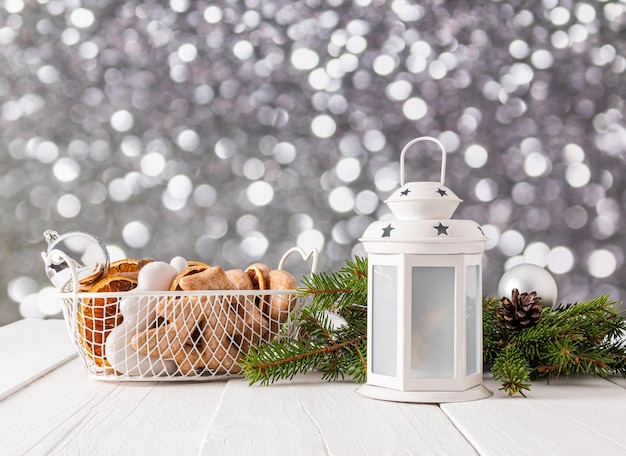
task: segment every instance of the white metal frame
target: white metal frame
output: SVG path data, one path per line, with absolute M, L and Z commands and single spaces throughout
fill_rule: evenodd
M 467 270 L 468 266 L 478 266 L 480 278 L 481 254 L 418 255 L 410 254 L 369 254 L 369 277 L 373 278 L 373 268 L 377 266 L 396 266 L 398 274 L 397 278 L 398 302 L 393 303 L 397 307 L 396 375 L 392 376 L 373 373 L 372 369 L 373 343 L 373 318 L 368 319 L 368 354 L 367 383 L 357 391 L 364 396 L 381 399 L 411 402 L 445 402 L 471 400 L 487 397 L 492 394 L 482 384 L 482 358 L 476 373 L 467 376 L 466 316 Z M 454 374 L 452 378 L 411 378 L 411 314 L 412 310 L 411 299 L 412 288 L 411 277 L 413 267 L 455 267 L 454 316 Z M 477 323 L 476 333 L 477 352 L 482 354 L 482 326 L 480 317 Z M 373 285 L 373 280 L 368 281 L 368 315 L 373 316 Z M 480 279 L 477 292 L 479 300 L 483 300 Z M 481 305 L 476 311 L 482 312 Z

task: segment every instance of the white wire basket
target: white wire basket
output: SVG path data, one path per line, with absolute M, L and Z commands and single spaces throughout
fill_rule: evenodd
M 59 293 L 69 334 L 78 352 L 88 376 L 101 380 L 160 381 L 216 380 L 242 376 L 241 361 L 251 349 L 278 338 L 295 336 L 296 322 L 308 298 L 294 290 L 243 290 L 140 292 L 71 292 Z M 293 248 L 284 255 L 279 266 L 281 270 L 286 257 L 294 251 L 298 251 L 306 262 L 312 256 L 312 273 L 317 269 L 317 252 L 313 251 L 306 255 L 300 248 Z

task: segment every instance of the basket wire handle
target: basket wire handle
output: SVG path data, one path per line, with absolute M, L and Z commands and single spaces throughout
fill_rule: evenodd
M 305 262 L 311 259 L 311 274 L 317 273 L 318 259 L 318 252 L 315 248 L 311 250 L 307 253 L 301 248 L 297 247 L 293 247 L 286 251 L 279 262 L 278 269 L 283 269 L 284 264 L 289 255 L 295 252 L 299 253 Z
M 407 143 L 402 150 L 400 160 L 400 173 L 401 187 L 403 187 L 405 183 L 404 162 L 404 158 L 408 148 L 414 144 L 424 141 L 429 141 L 433 142 L 439 146 L 441 150 L 442 154 L 442 161 L 440 182 L 443 186 L 445 182 L 446 156 L 447 154 L 445 148 L 441 142 L 437 139 L 433 137 L 427 136 L 422 136 L 424 137 L 419 137 L 412 140 Z

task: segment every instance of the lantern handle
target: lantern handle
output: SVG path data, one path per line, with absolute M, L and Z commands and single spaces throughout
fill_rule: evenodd
M 442 162 L 440 182 L 443 186 L 445 182 L 446 154 L 445 148 L 441 142 L 437 139 L 433 137 L 427 136 L 422 137 L 418 137 L 410 141 L 406 144 L 402 150 L 400 160 L 400 173 L 401 187 L 403 187 L 405 183 L 404 164 L 404 158 L 407 151 L 410 146 L 419 142 L 425 141 L 429 141 L 433 142 L 439 146 L 441 150 L 442 154 Z

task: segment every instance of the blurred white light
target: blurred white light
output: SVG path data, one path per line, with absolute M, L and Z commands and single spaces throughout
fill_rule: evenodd
M 233 54 L 240 60 L 246 60 L 253 56 L 254 52 L 254 48 L 250 42 L 246 40 L 239 40 L 233 47 Z
M 123 154 L 128 157 L 135 157 L 139 156 L 142 150 L 142 143 L 141 139 L 135 136 L 129 136 L 125 136 L 121 143 L 120 148 Z
M 164 156 L 157 152 L 147 153 L 140 161 L 140 166 L 142 173 L 148 176 L 158 176 L 164 171 L 166 163 Z
M 59 150 L 58 146 L 54 143 L 50 141 L 42 141 L 35 146 L 35 155 L 38 161 L 45 163 L 50 163 L 54 162 L 57 158 L 59 154 Z
M 547 266 L 550 271 L 556 274 L 565 274 L 571 271 L 574 266 L 575 259 L 573 253 L 570 248 L 563 246 L 559 246 L 552 249 L 549 254 Z
M 107 248 L 111 262 L 123 259 L 128 258 L 128 256 L 123 248 L 120 247 L 116 245 L 110 244 L 112 245 L 107 245 Z
M 301 248 L 305 251 L 309 251 L 316 248 L 319 252 L 323 251 L 325 242 L 325 238 L 322 232 L 318 230 L 314 229 L 310 229 L 302 232 L 298 235 L 297 240 L 297 246 Z
M 338 178 L 347 183 L 355 181 L 359 177 L 361 173 L 361 166 L 359 160 L 353 157 L 348 157 L 340 159 L 335 168 L 336 173 Z
M 252 260 L 257 260 L 262 258 L 265 254 L 269 246 L 269 242 L 265 235 L 257 231 L 252 231 L 246 235 L 244 239 L 240 243 L 241 250 Z
M 243 166 L 243 172 L 244 176 L 250 180 L 257 180 L 263 177 L 265 173 L 265 164 L 259 159 L 255 157 L 247 159 Z
M 59 80 L 59 73 L 57 69 L 51 65 L 44 65 L 37 70 L 37 76 L 40 81 L 45 84 L 53 84 Z
M 211 215 L 205 218 L 205 231 L 206 235 L 212 239 L 219 239 L 226 235 L 228 231 L 228 224 L 227 220 L 223 217 L 218 215 Z
M 161 199 L 162 205 L 167 209 L 171 211 L 177 211 L 181 210 L 186 207 L 187 203 L 187 198 L 177 198 L 172 195 L 168 190 L 163 192 Z
M 357 35 L 358 36 L 352 36 L 347 40 L 346 45 L 346 49 L 350 52 L 354 54 L 358 54 L 363 52 L 367 47 L 367 42 L 365 38 Z
M 364 133 L 363 138 L 363 144 L 366 149 L 372 152 L 379 152 L 385 147 L 386 143 L 386 137 L 381 131 L 377 130 L 369 130 Z
M 193 62 L 196 58 L 198 53 L 196 46 L 190 43 L 186 43 L 181 45 L 178 49 L 177 54 L 180 60 L 186 63 Z
M 386 94 L 389 99 L 395 101 L 399 101 L 406 100 L 410 95 L 412 91 L 412 84 L 405 80 L 398 80 L 400 81 L 395 81 L 389 84 L 386 89 Z
M 215 24 L 221 21 L 223 17 L 223 13 L 221 9 L 217 6 L 211 5 L 206 8 L 204 12 L 203 16 L 206 22 L 211 24 Z
M 552 55 L 549 51 L 540 49 L 541 50 L 534 51 L 531 56 L 531 62 L 535 68 L 540 69 L 547 69 L 551 67 L 554 63 L 554 59 Z
M 551 161 L 545 155 L 540 152 L 532 152 L 525 157 L 524 164 L 524 170 L 527 175 L 531 177 L 538 177 L 547 174 L 551 171 L 552 165 Z
M 374 213 L 378 207 L 380 200 L 377 194 L 370 190 L 364 190 L 357 194 L 355 201 L 355 208 L 360 214 L 364 214 L 366 215 Z
M 134 117 L 129 111 L 125 110 L 119 110 L 114 113 L 111 117 L 110 122 L 112 128 L 119 132 L 124 132 L 128 131 L 133 127 L 134 121 Z
M 498 186 L 495 180 L 490 178 L 486 178 L 480 180 L 475 187 L 475 193 L 478 199 L 485 202 L 491 201 L 497 197 L 498 191 Z
M 387 192 L 396 188 L 399 184 L 399 172 L 391 167 L 385 167 L 380 169 L 376 172 L 374 176 L 374 180 L 376 188 L 384 192 Z
M 149 229 L 145 224 L 139 221 L 132 221 L 125 225 L 122 231 L 122 236 L 124 241 L 129 247 L 134 248 L 142 248 L 146 246 L 149 242 L 151 237 Z
M 223 159 L 227 159 L 233 157 L 237 152 L 237 145 L 233 139 L 227 138 L 222 138 L 215 144 L 215 153 L 219 158 Z
M 396 65 L 393 57 L 386 54 L 382 54 L 377 56 L 374 60 L 373 64 L 373 68 L 374 72 L 382 76 L 390 75 L 394 70 Z
M 578 21 L 582 23 L 590 23 L 594 21 L 596 17 L 596 13 L 595 8 L 591 5 L 586 3 L 578 2 L 575 7 L 575 15 Z
M 79 54 L 82 58 L 86 60 L 96 58 L 100 50 L 98 46 L 95 42 L 91 41 L 86 41 L 80 45 L 79 50 Z
M 482 225 L 482 229 L 488 239 L 485 245 L 485 250 L 490 250 L 498 246 L 500 240 L 501 230 L 494 225 L 486 224 L 487 225 Z
M 552 23 L 557 26 L 561 26 L 567 24 L 571 17 L 570 10 L 562 6 L 557 6 L 550 11 L 549 17 Z
M 324 90 L 329 87 L 332 80 L 324 68 L 317 68 L 312 71 L 309 75 L 308 81 L 312 88 L 316 90 Z
M 212 186 L 208 184 L 202 184 L 197 186 L 193 194 L 193 198 L 196 204 L 201 207 L 209 207 L 213 205 L 217 200 L 217 193 L 216 189 Z
M 509 230 L 500 235 L 499 247 L 502 252 L 503 253 L 508 256 L 512 256 L 517 255 L 523 251 L 525 244 L 525 240 L 522 234 L 517 231 L 513 230 Z
M 292 52 L 291 58 L 291 62 L 293 66 L 297 69 L 302 70 L 310 70 L 314 68 L 318 65 L 319 61 L 319 57 L 317 53 L 311 49 L 305 48 L 298 48 Z
M 428 106 L 424 100 L 417 97 L 413 97 L 406 100 L 402 107 L 402 111 L 405 117 L 410 120 L 419 120 L 425 117 L 428 112 Z
M 65 194 L 60 197 L 57 202 L 57 212 L 65 218 L 74 218 L 80 213 L 81 209 L 81 203 L 78 197 L 72 194 Z
M 78 178 L 80 174 L 80 166 L 77 161 L 69 157 L 63 157 L 56 161 L 53 167 L 53 173 L 56 179 L 62 182 L 70 182 Z
M 80 32 L 74 28 L 66 28 L 61 34 L 61 42 L 68 46 L 72 46 L 80 42 L 81 36 Z
M 334 189 L 329 193 L 328 201 L 331 208 L 335 211 L 340 213 L 345 212 L 351 211 L 354 207 L 355 202 L 354 195 L 353 191 L 347 187 L 342 186 Z
M 488 153 L 486 149 L 481 145 L 473 144 L 468 147 L 465 152 L 464 155 L 465 162 L 472 168 L 479 168 L 483 167 L 486 163 L 488 159 Z
M 176 141 L 180 148 L 185 151 L 190 152 L 195 150 L 199 147 L 200 143 L 200 138 L 197 132 L 193 130 L 189 129 L 185 129 L 178 134 Z
M 188 197 L 191 193 L 193 189 L 193 185 L 190 178 L 182 173 L 171 178 L 168 183 L 167 188 L 168 192 L 175 198 L 183 199 Z
M 72 24 L 76 27 L 81 28 L 87 28 L 91 26 L 95 21 L 95 17 L 92 11 L 85 8 L 76 8 L 70 15 L 70 20 Z
M 128 200 L 132 194 L 132 187 L 128 186 L 124 178 L 115 178 L 109 183 L 108 188 L 108 194 L 110 199 L 117 202 L 123 202 Z
M 334 120 L 328 115 L 323 114 L 314 118 L 311 123 L 311 129 L 314 135 L 320 138 L 327 138 L 332 137 L 336 130 L 336 124 Z
M 550 249 L 548 245 L 542 242 L 535 242 L 529 244 L 524 250 L 524 254 L 523 254 L 525 262 L 535 264 L 544 267 L 548 264 L 548 257 L 550 253 Z
M 293 144 L 286 142 L 280 142 L 273 147 L 272 153 L 274 158 L 278 163 L 283 164 L 288 164 L 292 162 L 296 158 L 297 152 L 295 147 Z
M 446 75 L 448 71 L 445 64 L 439 60 L 435 60 L 428 65 L 428 71 L 430 75 L 433 79 L 438 80 L 443 79 Z
M 577 163 L 582 163 L 585 158 L 585 153 L 583 149 L 579 145 L 570 143 L 563 148 L 563 156 L 566 162 L 570 164 Z
M 273 199 L 274 195 L 274 191 L 272 186 L 268 182 L 262 181 L 256 181 L 249 185 L 246 191 L 246 195 L 249 201 L 256 206 L 265 206 L 269 204 Z
M 568 165 L 565 171 L 565 178 L 567 182 L 571 187 L 578 188 L 583 187 L 589 183 L 591 176 L 591 172 L 589 168 L 586 164 L 582 163 L 573 163 Z
M 20 13 L 23 9 L 24 8 L 24 4 L 23 0 L 5 0 L 3 7 L 7 12 L 7 13 L 14 14 Z
M 524 41 L 518 39 L 511 42 L 509 46 L 509 52 L 514 58 L 519 59 L 523 59 L 527 57 L 529 53 L 529 48 L 528 44 Z
M 31 277 L 27 276 L 20 276 L 9 281 L 7 288 L 8 296 L 15 302 L 20 302 L 28 295 L 36 292 L 38 288 L 37 281 Z
M 600 278 L 605 278 L 610 276 L 614 273 L 617 266 L 617 261 L 613 253 L 604 249 L 600 249 L 591 254 L 587 262 L 587 267 L 590 274 L 595 277 Z

